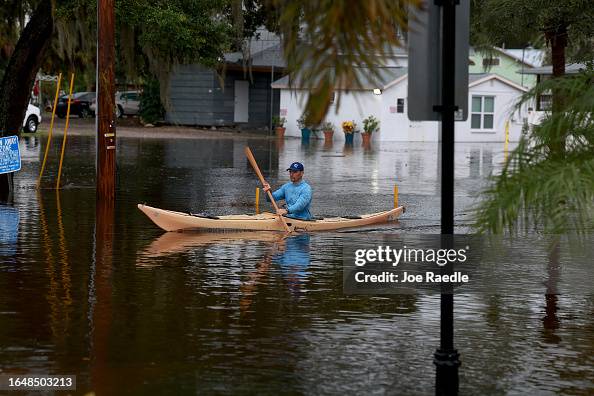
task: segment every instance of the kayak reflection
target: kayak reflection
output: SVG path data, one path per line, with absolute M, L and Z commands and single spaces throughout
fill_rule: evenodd
M 276 232 L 247 232 L 224 232 L 220 233 L 208 232 L 204 233 L 182 232 L 169 232 L 164 234 L 155 240 L 139 254 L 137 265 L 144 266 L 153 266 L 157 264 L 155 258 L 168 256 L 173 254 L 186 252 L 194 248 L 214 244 L 240 244 L 250 242 L 267 242 L 272 243 L 277 242 L 283 239 L 283 235 Z
M 303 285 L 307 279 L 310 262 L 310 235 L 302 233 L 289 236 L 276 232 L 235 232 L 213 233 L 182 233 L 170 232 L 164 234 L 155 240 L 140 253 L 137 258 L 137 266 L 152 267 L 165 263 L 161 258 L 190 251 L 194 249 L 211 245 L 241 245 L 256 242 L 263 242 L 266 247 L 265 252 L 258 260 L 255 268 L 249 272 L 245 278 L 242 277 L 240 307 L 244 310 L 250 307 L 258 285 L 267 282 L 273 275 L 280 275 L 282 283 L 286 284 L 292 297 L 296 299 L 301 298 Z

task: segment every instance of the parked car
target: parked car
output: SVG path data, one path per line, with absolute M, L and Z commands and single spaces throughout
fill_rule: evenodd
M 94 116 L 94 112 L 90 108 L 91 101 L 95 98 L 96 92 L 79 92 L 72 95 L 70 111 L 70 115 L 77 115 L 81 118 L 85 118 L 87 117 Z M 67 112 L 68 100 L 68 95 L 64 95 L 59 98 L 56 110 L 56 113 L 59 118 L 65 118 Z
M 140 91 L 125 91 L 116 93 L 116 114 L 118 118 L 122 117 L 124 115 L 136 115 L 139 113 L 140 95 Z
M 116 92 L 115 97 L 116 101 L 116 105 L 114 111 L 116 116 L 119 118 L 123 117 L 125 115 L 137 115 L 139 111 L 140 97 L 140 91 L 126 91 L 122 92 Z M 90 106 L 91 111 L 96 112 L 96 99 L 93 99 Z
M 23 123 L 23 128 L 24 132 L 30 133 L 34 133 L 37 131 L 38 127 L 42 120 L 41 115 L 41 110 L 37 107 L 29 103 Z

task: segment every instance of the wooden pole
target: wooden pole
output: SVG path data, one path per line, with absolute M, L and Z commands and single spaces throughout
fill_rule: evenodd
M 249 162 L 252 166 L 258 177 L 263 186 L 266 182 L 249 147 L 247 145 L 244 150 Z M 266 191 L 276 213 L 278 211 L 278 207 L 274 198 L 270 190 Z M 291 233 L 291 229 L 288 226 L 283 216 L 278 215 L 279 219 L 287 233 Z
M 62 73 L 60 73 L 58 79 L 55 96 L 54 102 L 52 110 L 52 115 L 50 125 L 49 133 L 43 160 L 40 172 L 37 183 L 37 190 L 40 186 L 41 179 L 43 175 L 50 146 L 51 142 L 56 111 L 61 83 Z
M 504 153 L 504 161 L 507 162 L 508 155 L 509 137 L 509 126 L 510 122 L 511 121 L 507 120 L 505 126 L 505 134 Z
M 116 132 L 114 112 L 115 104 L 115 79 L 114 75 L 115 53 L 115 29 L 114 0 L 99 0 L 97 4 L 97 21 L 98 25 L 96 86 L 97 91 L 96 144 L 96 170 L 97 200 L 115 201 L 116 151 Z
M 255 206 L 256 212 L 258 215 L 259 211 L 259 204 L 260 188 L 258 187 L 256 187 L 255 202 Z
M 60 158 L 57 178 L 56 185 L 56 189 L 60 188 L 61 175 L 64 156 L 67 139 L 67 133 L 69 125 L 69 120 L 71 104 L 72 95 L 74 79 L 74 73 L 72 73 L 71 76 L 68 101 L 66 116 L 63 139 Z

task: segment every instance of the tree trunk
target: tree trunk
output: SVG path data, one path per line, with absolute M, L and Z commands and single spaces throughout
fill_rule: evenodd
M 546 37 L 549 42 L 551 46 L 552 60 L 552 70 L 554 78 L 563 76 L 565 73 L 565 52 L 567 44 L 567 30 L 566 26 L 561 26 L 554 30 L 546 32 Z
M 7 66 L 0 87 L 0 136 L 8 136 L 20 133 L 23 121 L 29 101 L 36 74 L 39 68 L 53 33 L 54 22 L 53 17 L 53 1 L 43 0 L 33 12 L 18 41 Z M 1 174 L 0 179 L 0 200 L 9 197 L 13 188 L 12 177 L 8 174 Z
M 567 44 L 567 27 L 563 25 L 547 31 L 545 33 L 546 40 L 547 40 L 551 46 L 552 62 L 552 73 L 554 79 L 565 75 L 565 64 L 566 60 L 565 55 Z M 559 156 L 563 157 L 565 153 L 565 143 L 566 137 L 562 131 L 561 135 L 556 137 L 550 146 L 551 154 L 554 156 Z M 563 111 L 563 93 L 557 89 L 552 91 L 552 112 L 557 113 Z

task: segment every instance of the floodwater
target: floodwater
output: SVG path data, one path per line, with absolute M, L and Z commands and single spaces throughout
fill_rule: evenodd
M 433 394 L 434 378 L 433 354 L 439 343 L 439 295 L 354 296 L 342 294 L 342 248 L 364 240 L 373 241 L 388 234 L 439 233 L 439 166 L 437 144 L 404 143 L 376 144 L 368 151 L 359 146 L 347 150 L 340 144 L 329 147 L 319 140 L 304 146 L 300 141 L 234 138 L 214 139 L 118 138 L 118 196 L 112 223 L 103 213 L 96 223 L 94 180 L 94 137 L 70 136 L 62 178 L 64 188 L 58 193 L 50 188 L 55 183 L 59 143 L 50 148 L 50 163 L 39 194 L 34 188 L 47 138 L 35 136 L 21 139 L 23 166 L 17 177 L 14 203 L 0 207 L 0 374 L 76 374 L 77 394 L 118 395 L 153 394 Z M 507 264 L 520 272 L 527 261 L 534 263 L 532 277 L 514 279 L 521 286 L 530 279 L 531 292 L 455 295 L 455 344 L 461 356 L 460 389 L 462 394 L 594 394 L 594 296 L 568 293 L 545 297 L 550 277 L 563 278 L 564 272 L 549 265 L 547 245 L 528 238 L 515 240 L 517 252 L 525 252 L 524 262 Z M 164 233 L 135 208 L 138 203 L 187 212 L 212 214 L 253 213 L 257 180 L 242 152 L 249 144 L 270 184 L 277 186 L 288 179 L 284 170 L 292 161 L 302 161 L 314 193 L 313 212 L 319 216 L 369 213 L 392 208 L 394 184 L 400 189 L 399 199 L 408 209 L 399 222 L 358 232 L 319 233 L 286 238 L 274 233 Z M 471 210 L 490 173 L 497 172 L 504 157 L 503 144 L 457 144 L 456 148 L 456 233 L 470 232 Z M 570 262 L 561 248 L 561 265 Z M 261 209 L 269 208 L 261 196 Z

